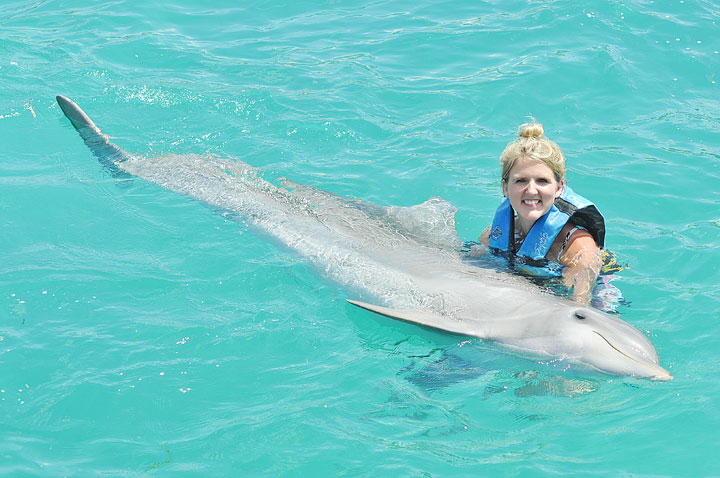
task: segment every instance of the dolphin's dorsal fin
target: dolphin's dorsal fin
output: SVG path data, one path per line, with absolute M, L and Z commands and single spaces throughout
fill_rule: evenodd
M 394 309 L 375 305 L 363 302 L 347 299 L 349 303 L 372 312 L 388 317 L 433 328 L 442 330 L 453 333 L 465 335 L 472 335 L 478 337 L 483 337 L 476 331 L 471 329 L 468 324 L 460 320 L 428 310 L 419 308 L 409 309 Z

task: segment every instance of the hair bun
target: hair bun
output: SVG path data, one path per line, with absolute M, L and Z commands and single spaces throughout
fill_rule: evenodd
M 542 124 L 538 123 L 525 123 L 519 127 L 518 136 L 521 138 L 529 138 L 533 137 L 540 138 L 544 138 L 544 132 Z

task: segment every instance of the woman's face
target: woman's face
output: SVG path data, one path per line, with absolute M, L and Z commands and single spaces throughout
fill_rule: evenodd
M 503 182 L 504 195 L 509 199 L 512 206 L 518 215 L 518 220 L 522 229 L 527 233 L 534 222 L 548 212 L 552 206 L 555 199 L 561 195 L 564 185 L 562 181 L 558 182 L 550 168 L 541 162 L 521 158 L 516 161 L 509 174 L 508 180 Z

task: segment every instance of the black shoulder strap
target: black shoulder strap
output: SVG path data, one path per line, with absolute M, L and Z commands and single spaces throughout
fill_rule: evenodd
M 554 204 L 560 211 L 570 216 L 568 222 L 574 225 L 580 226 L 586 229 L 593 237 L 599 248 L 604 248 L 605 232 L 605 225 L 603 217 L 595 205 L 589 205 L 582 208 L 578 208 L 569 202 L 561 198 L 557 198 Z

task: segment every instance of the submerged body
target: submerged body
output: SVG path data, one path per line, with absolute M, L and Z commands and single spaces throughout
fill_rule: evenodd
M 241 216 L 258 229 L 306 257 L 325 275 L 359 296 L 378 305 L 352 300 L 353 304 L 387 316 L 455 333 L 482 338 L 536 356 L 564 359 L 608 373 L 670 380 L 672 376 L 659 365 L 655 349 L 645 335 L 623 321 L 601 312 L 542 292 L 528 282 L 512 275 L 466 264 L 457 251 L 459 244 L 454 224 L 455 208 L 443 200 L 435 199 L 411 208 L 386 208 L 346 199 L 312 188 L 286 182 L 278 186 L 261 178 L 255 169 L 241 161 L 194 155 L 179 155 L 142 159 L 127 154 L 111 143 L 77 105 L 60 95 L 57 102 L 95 155 L 114 172 L 140 177 L 163 187 Z

